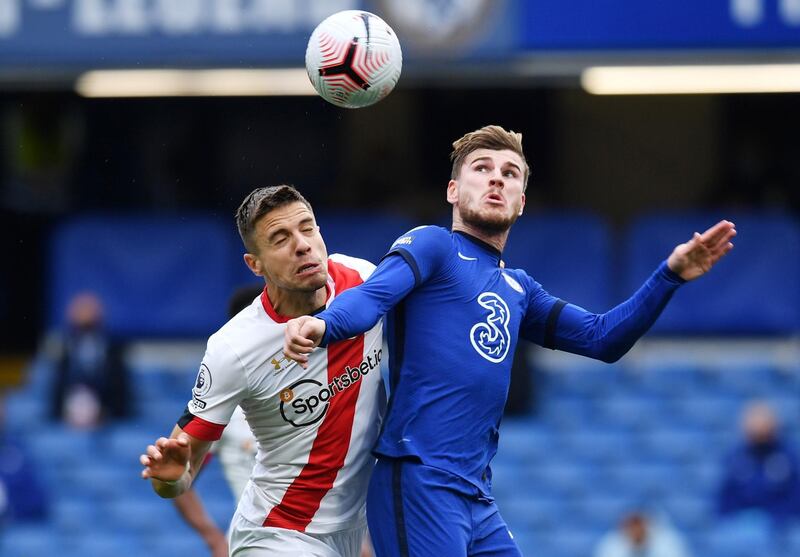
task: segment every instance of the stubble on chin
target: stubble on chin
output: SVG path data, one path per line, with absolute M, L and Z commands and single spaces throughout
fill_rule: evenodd
M 510 216 L 502 214 L 500 211 L 487 211 L 482 214 L 478 211 L 470 209 L 460 211 L 461 221 L 477 229 L 493 234 L 502 233 L 508 231 L 517 219 L 517 215 L 515 212 Z

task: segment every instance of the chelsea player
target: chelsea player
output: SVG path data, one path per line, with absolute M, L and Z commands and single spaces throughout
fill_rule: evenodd
M 396 241 L 368 281 L 342 294 L 323 312 L 288 322 L 284 353 L 304 366 L 315 346 L 347 338 L 368 329 L 387 313 L 391 396 L 382 431 L 373 452 L 379 458 L 370 483 L 367 501 L 369 528 L 378 557 L 434 556 L 438 557 L 515 556 L 521 555 L 491 496 L 491 460 L 496 453 L 501 419 L 509 385 L 511 365 L 518 335 L 544 346 L 611 362 L 620 358 L 652 325 L 678 286 L 705 273 L 733 247 L 734 224 L 725 220 L 678 246 L 631 298 L 604 314 L 595 314 L 551 296 L 523 270 L 504 269 L 500 257 L 513 222 L 523 212 L 529 169 L 523 152 L 521 134 L 488 125 L 453 142 L 452 172 L 445 196 L 453 208 L 452 232 L 434 225 L 415 228 Z

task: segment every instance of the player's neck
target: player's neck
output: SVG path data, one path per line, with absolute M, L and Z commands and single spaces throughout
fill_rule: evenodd
M 499 252 L 502 253 L 506 243 L 509 233 L 508 229 L 499 232 L 495 231 L 489 231 L 462 221 L 454 217 L 452 230 L 462 232 L 476 238 L 493 247 Z
M 274 311 L 281 316 L 293 318 L 305 315 L 308 315 L 325 306 L 327 298 L 327 291 L 324 286 L 312 292 L 291 291 L 267 284 L 267 294 Z

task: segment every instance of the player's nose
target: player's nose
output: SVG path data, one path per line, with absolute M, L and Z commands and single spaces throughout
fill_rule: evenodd
M 504 184 L 504 182 L 501 174 L 496 174 L 492 176 L 491 175 L 489 183 L 490 187 L 494 187 L 503 188 Z
M 296 236 L 296 251 L 300 253 L 305 253 L 311 250 L 311 245 L 307 238 L 304 235 L 300 234 Z

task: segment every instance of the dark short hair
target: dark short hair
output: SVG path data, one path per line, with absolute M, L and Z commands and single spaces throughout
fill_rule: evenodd
M 257 252 L 253 236 L 256 224 L 264 215 L 277 208 L 296 202 L 301 202 L 313 213 L 310 203 L 292 185 L 279 185 L 275 186 L 258 188 L 252 191 L 243 201 L 236 212 L 235 218 L 239 234 L 247 250 L 252 253 Z

